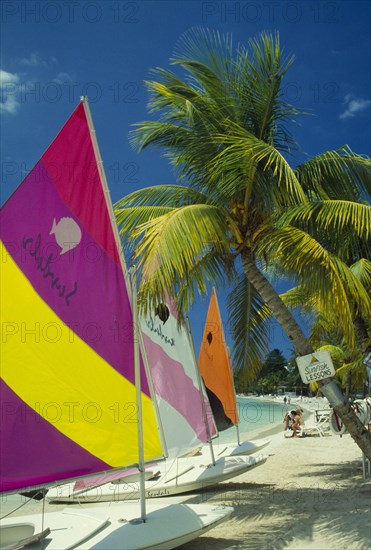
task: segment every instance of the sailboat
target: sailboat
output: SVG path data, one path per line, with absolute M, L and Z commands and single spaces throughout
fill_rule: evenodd
M 144 351 L 143 357 L 149 374 L 157 404 L 167 450 L 167 458 L 164 462 L 151 464 L 146 473 L 146 498 L 168 496 L 198 490 L 232 478 L 263 464 L 268 457 L 262 454 L 251 457 L 219 457 L 215 459 L 211 439 L 217 432 L 213 415 L 199 372 L 189 331 L 185 324 L 178 324 L 176 308 L 168 297 L 164 302 L 158 305 L 156 310 L 140 317 L 140 325 Z M 116 472 L 110 475 L 91 478 L 85 482 L 66 484 L 48 490 L 47 498 L 54 502 L 89 502 L 138 499 L 140 486 L 134 471 L 129 474 Z M 192 455 L 192 451 L 197 451 L 209 441 L 209 448 L 202 456 Z M 181 456 L 190 453 L 192 456 Z
M 163 454 L 161 429 L 134 330 L 136 322 L 136 291 L 124 263 L 105 176 L 87 99 L 83 98 L 42 157 L 1 209 L 1 247 L 2 261 L 1 292 L 2 333 L 0 386 L 2 402 L 0 460 L 1 466 L 0 491 L 4 494 L 24 491 L 116 469 L 138 467 L 140 472 L 140 505 L 123 504 L 86 509 L 81 508 L 28 516 L 7 517 L 1 521 L 1 548 L 17 548 L 39 542 L 48 549 L 87 548 L 163 549 L 174 548 L 195 538 L 227 518 L 233 508 L 185 504 L 156 504 L 147 510 L 145 498 L 145 462 L 161 461 Z
M 241 442 L 239 434 L 239 414 L 230 360 L 229 351 L 226 344 L 225 336 L 218 302 L 215 289 L 213 287 L 209 305 L 198 361 L 198 365 L 207 393 L 216 423 L 219 432 L 236 426 L 237 444 L 221 444 L 215 445 L 216 451 L 216 456 L 221 457 L 244 455 L 249 455 L 261 450 L 270 443 L 270 438 L 265 438 Z M 202 451 L 207 453 L 207 447 Z

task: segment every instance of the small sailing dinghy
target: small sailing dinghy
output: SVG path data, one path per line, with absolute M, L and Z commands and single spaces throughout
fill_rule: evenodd
M 87 101 L 84 97 L 67 122 L 33 169 L 1 209 L 1 243 L 2 253 L 1 302 L 3 335 L 1 350 L 1 391 L 2 403 L 0 459 L 1 467 L 0 490 L 3 494 L 24 491 L 124 467 L 140 466 L 140 508 L 128 504 L 64 510 L 36 516 L 7 517 L 1 521 L 1 548 L 16 548 L 39 543 L 45 548 L 58 550 L 70 548 L 99 549 L 124 548 L 128 550 L 174 548 L 197 537 L 228 517 L 233 508 L 182 504 L 152 505 L 147 513 L 144 495 L 144 463 L 162 458 L 161 433 L 147 375 L 142 364 L 134 331 L 136 311 L 135 289 L 125 268 L 107 185 Z
M 209 458 L 204 456 L 199 456 L 169 460 L 158 464 L 153 468 L 152 477 L 146 477 L 145 494 L 147 499 L 170 496 L 204 489 L 235 477 L 253 469 L 265 463 L 267 456 L 262 454 L 252 456 L 220 457 L 212 464 Z M 114 479 L 110 476 L 111 481 L 107 484 L 107 478 L 91 478 L 84 485 L 73 483 L 60 485 L 49 490 L 46 498 L 53 503 L 113 502 L 121 500 L 137 500 L 140 495 L 139 475 L 131 476 L 127 479 L 125 472 L 117 472 Z
M 176 310 L 169 299 L 153 312 L 141 317 L 140 323 L 145 353 L 143 355 L 153 388 L 163 429 L 168 458 L 164 461 L 150 466 L 146 474 L 146 498 L 168 496 L 202 489 L 252 470 L 266 461 L 267 456 L 261 455 L 250 457 L 219 457 L 215 459 L 211 447 L 201 456 L 178 457 L 198 449 L 217 433 L 213 416 L 205 390 L 201 380 L 193 350 L 193 346 L 186 326 L 178 324 Z M 126 472 L 92 478 L 75 483 L 62 485 L 49 490 L 47 497 L 52 502 L 93 502 L 137 499 L 139 495 L 139 482 L 134 473 L 130 471 L 130 478 Z
M 226 519 L 227 508 L 200 504 L 174 504 L 166 505 L 166 501 L 146 504 L 147 516 L 145 523 L 138 523 L 138 503 L 114 503 L 105 508 L 85 507 L 76 508 L 68 507 L 59 512 L 45 513 L 44 524 L 50 526 L 44 530 L 41 514 L 17 517 L 11 522 L 7 522 L 1 529 L 1 550 L 11 550 L 21 548 L 20 539 L 31 548 L 44 548 L 50 550 L 67 550 L 71 549 L 92 550 L 111 550 L 115 549 L 136 550 L 165 550 L 175 548 L 197 538 Z M 44 533 L 50 529 L 50 534 Z M 40 538 L 43 532 L 44 539 Z
M 250 441 L 240 441 L 238 426 L 240 422 L 229 352 L 227 346 L 218 302 L 215 290 L 213 287 L 208 310 L 198 361 L 198 365 L 207 393 L 216 423 L 219 432 L 236 426 L 237 444 L 226 444 L 214 442 L 215 454 L 219 457 L 249 455 L 261 450 L 270 443 L 270 439 L 266 438 Z M 207 448 L 203 448 L 202 453 L 207 452 Z

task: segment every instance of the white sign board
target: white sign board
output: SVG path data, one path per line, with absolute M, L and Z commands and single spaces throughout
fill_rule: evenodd
M 296 362 L 303 382 L 308 383 L 334 376 L 335 372 L 330 353 L 325 350 L 313 353 L 309 355 L 298 357 L 296 358 Z

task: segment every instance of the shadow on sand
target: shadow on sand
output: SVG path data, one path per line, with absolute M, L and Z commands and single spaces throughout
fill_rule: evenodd
M 194 503 L 200 502 L 231 505 L 235 508 L 230 520 L 213 531 L 214 537 L 208 535 L 182 546 L 182 550 L 198 550 L 205 549 L 222 550 L 236 548 L 256 550 L 283 550 L 297 539 L 307 541 L 309 547 L 314 538 L 314 534 L 325 528 L 328 536 L 333 540 L 333 548 L 365 550 L 369 550 L 369 541 L 370 529 L 369 525 L 370 492 L 361 491 L 358 463 L 354 462 L 334 468 L 334 464 L 329 464 L 327 469 L 321 472 L 321 478 L 326 477 L 326 484 L 315 482 L 318 475 L 315 467 L 308 466 L 308 470 L 303 474 L 306 479 L 306 486 L 296 483 L 266 483 L 226 482 L 193 495 L 187 502 Z M 357 493 L 357 505 L 355 509 L 349 505 L 350 490 Z M 297 550 L 301 550 L 300 546 L 292 545 Z M 354 516 L 349 522 L 349 514 Z M 308 484 L 308 479 L 314 481 Z

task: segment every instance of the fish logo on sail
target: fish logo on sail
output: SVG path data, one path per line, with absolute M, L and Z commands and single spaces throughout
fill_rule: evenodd
M 161 321 L 165 324 L 169 318 L 170 313 L 169 310 L 169 309 L 166 304 L 161 303 L 161 304 L 158 305 L 155 310 L 155 315 L 157 315 Z
M 50 232 L 50 235 L 54 234 L 57 243 L 62 249 L 59 255 L 61 255 L 69 251 L 78 246 L 81 240 L 82 236 L 81 230 L 77 223 L 70 217 L 64 217 L 57 223 L 54 217 L 52 228 Z

